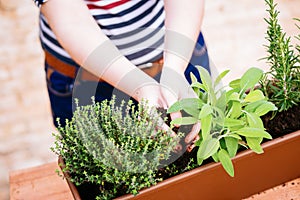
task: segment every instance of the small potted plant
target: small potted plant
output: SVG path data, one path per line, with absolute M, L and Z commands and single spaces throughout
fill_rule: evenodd
M 78 108 L 72 120 L 66 126 L 60 128 L 60 134 L 56 134 L 56 147 L 52 149 L 61 157 L 64 162 L 63 171 L 73 191 L 74 199 L 109 199 L 113 198 L 124 199 L 241 199 L 300 176 L 300 160 L 296 158 L 300 155 L 299 106 L 300 77 L 299 68 L 299 46 L 296 46 L 297 55 L 290 45 L 290 41 L 280 27 L 277 19 L 278 13 L 272 0 L 265 0 L 268 6 L 269 19 L 265 19 L 269 25 L 266 37 L 271 44 L 267 45 L 268 55 L 267 60 L 271 67 L 269 72 L 265 73 L 261 70 L 256 68 L 251 68 L 239 79 L 231 81 L 228 87 L 217 87 L 229 71 L 224 71 L 214 81 L 205 69 L 199 67 L 202 83 L 197 82 L 192 76 L 192 85 L 199 98 L 185 99 L 177 102 L 169 108 L 168 112 L 182 111 L 188 115 L 174 120 L 170 123 L 185 125 L 201 122 L 200 139 L 196 142 L 196 146 L 191 153 L 186 153 L 172 164 L 161 166 L 162 162 L 172 156 L 172 150 L 182 137 L 179 132 L 177 138 L 172 138 L 160 131 L 154 132 L 155 128 L 161 121 L 162 115 L 143 104 L 133 107 L 131 103 L 116 107 L 113 100 L 108 102 L 98 103 Z M 287 130 L 286 125 L 278 129 L 280 134 L 275 133 L 273 123 L 280 124 L 290 115 L 295 121 L 295 127 Z M 82 192 L 77 191 L 88 191 L 86 195 L 94 195 L 84 197 Z M 292 110 L 298 110 L 294 114 L 288 114 Z M 285 113 L 283 118 L 277 117 Z M 275 123 L 276 118 L 282 119 Z M 91 187 L 95 189 L 86 189 Z
M 261 89 L 269 100 L 270 99 L 278 108 L 278 111 L 271 113 L 267 116 L 264 116 L 264 123 L 268 130 L 271 131 L 274 136 L 278 137 L 291 131 L 299 130 L 300 96 L 300 46 L 296 45 L 294 48 L 291 44 L 291 40 L 282 29 L 278 21 L 279 11 L 276 10 L 276 6 L 273 2 L 273 0 L 267 0 L 266 2 L 269 8 L 268 10 L 270 17 L 266 21 L 268 25 L 267 35 L 266 38 L 269 44 L 266 47 L 268 55 L 265 59 L 271 68 L 264 76 L 260 83 Z M 300 33 L 296 38 L 300 41 Z M 300 19 L 294 19 L 299 23 Z M 297 24 L 298 29 L 300 30 L 300 28 Z

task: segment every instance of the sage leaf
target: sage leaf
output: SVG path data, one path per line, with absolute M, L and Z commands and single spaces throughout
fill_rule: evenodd
M 181 100 L 180 100 L 176 102 L 171 106 L 170 107 L 167 112 L 169 113 L 176 112 L 182 110 L 186 108 L 192 108 L 190 107 L 194 108 L 199 109 L 201 104 L 201 100 L 197 98 L 186 98 Z
M 191 72 L 190 71 L 190 75 L 192 83 L 197 83 L 198 81 L 196 76 Z
M 260 100 L 258 101 L 252 102 L 245 106 L 245 111 L 254 113 L 257 108 L 262 105 L 266 103 L 268 101 L 264 100 Z
M 246 137 L 247 144 L 250 148 L 251 149 L 255 152 L 259 154 L 263 153 L 264 152 L 261 146 L 261 143 L 263 139 L 258 137 L 257 138 L 253 137 Z
M 192 88 L 196 88 L 206 91 L 206 89 L 203 84 L 202 84 L 198 82 L 193 82 L 191 85 Z
M 218 157 L 223 167 L 228 174 L 232 177 L 234 177 L 234 168 L 231 160 L 229 155 L 228 154 L 226 150 L 222 149 L 218 152 Z
M 243 140 L 242 139 L 239 135 L 232 133 L 230 134 L 228 134 L 227 137 L 230 137 L 235 138 L 239 140 Z
M 204 140 L 200 146 L 197 153 L 197 159 L 206 159 L 211 156 L 217 152 L 220 146 L 219 141 L 218 139 L 214 138 L 209 138 L 211 139 Z
M 201 165 L 202 164 L 204 160 L 198 156 L 197 157 L 197 161 L 198 165 Z
M 167 111 L 167 113 L 171 113 L 180 111 L 181 109 L 182 111 L 182 106 L 180 101 L 178 101 L 176 102 L 169 107 Z
M 222 92 L 220 96 L 219 97 L 218 99 L 217 97 L 216 106 L 216 107 L 220 109 L 222 112 L 223 113 L 225 112 L 226 106 L 226 93 L 224 92 Z
M 265 97 L 262 91 L 260 90 L 252 90 L 254 91 L 250 91 L 246 96 L 244 100 L 246 102 L 253 102 L 265 99 Z
M 212 93 L 214 92 L 213 90 L 211 77 L 208 71 L 204 68 L 200 66 L 195 66 L 198 68 L 202 82 L 202 83 L 204 87 L 206 92 L 207 91 L 208 93 Z
M 227 127 L 237 126 L 241 126 L 245 124 L 243 120 L 234 119 L 230 118 L 225 118 L 224 126 Z
M 167 111 L 167 113 L 177 112 L 181 110 L 183 110 L 190 115 L 197 118 L 200 112 L 200 108 L 202 107 L 203 103 L 201 100 L 202 99 L 194 98 L 186 98 L 184 99 L 183 99 L 174 103 Z
M 244 90 L 251 88 L 253 88 L 260 80 L 263 75 L 263 71 L 261 69 L 252 67 L 253 68 L 250 68 L 245 72 L 241 78 L 240 84 L 240 88 L 242 88 Z
M 203 101 L 201 99 L 195 98 L 185 98 L 187 99 L 182 99 L 181 101 L 183 110 L 190 115 L 196 118 L 199 116 L 201 107 L 203 106 Z
M 246 113 L 248 123 L 250 127 L 258 128 L 263 129 L 264 127 L 262 119 L 255 113 Z
M 210 115 L 212 114 L 208 115 L 205 117 L 201 119 L 201 133 L 203 140 L 206 140 L 208 137 L 211 131 L 212 123 L 212 115 Z
M 273 103 L 269 102 L 264 102 L 266 103 L 262 104 L 256 108 L 255 113 L 260 116 L 262 116 L 271 111 L 273 111 L 277 110 L 277 108 Z
M 272 139 L 272 136 L 267 132 L 259 128 L 248 127 L 244 127 L 236 131 L 236 133 L 242 136 L 249 137 L 262 137 L 268 139 Z
M 194 124 L 198 122 L 198 119 L 193 117 L 180 117 L 175 119 L 174 118 L 171 122 L 171 125 L 177 124 L 180 125 L 187 125 Z
M 212 157 L 215 162 L 219 162 L 218 153 L 216 153 L 212 155 Z
M 225 137 L 225 141 L 228 153 L 229 153 L 229 155 L 231 158 L 235 156 L 237 152 L 238 148 L 238 139 L 231 137 Z
M 231 119 L 232 118 L 238 118 L 242 113 L 242 104 L 240 102 L 236 101 L 232 101 L 230 106 L 229 113 L 228 113 Z
M 227 95 L 227 102 L 231 100 L 237 101 L 241 101 L 240 100 L 238 92 L 234 91 L 236 90 L 230 90 L 232 91 L 228 91 L 226 95 Z
M 224 126 L 225 116 L 224 112 L 219 108 L 218 107 L 214 107 L 213 110 L 213 123 L 218 125 L 222 127 Z
M 240 90 L 240 81 L 242 80 L 239 79 L 238 79 L 231 81 L 229 84 L 229 85 L 231 88 Z
M 219 74 L 215 80 L 215 83 L 214 83 L 216 87 L 224 77 L 228 74 L 230 70 L 225 70 L 220 74 Z
M 209 115 L 213 112 L 213 108 L 208 104 L 205 104 L 201 109 L 200 113 L 199 114 L 199 119 L 205 118 L 205 117 Z

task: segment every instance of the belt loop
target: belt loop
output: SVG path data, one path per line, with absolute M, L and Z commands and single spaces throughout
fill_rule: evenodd
M 82 76 L 82 71 L 81 67 L 76 69 L 76 74 L 75 72 L 76 76 L 74 78 L 74 86 L 77 86 L 81 84 L 83 80 L 81 76 Z
M 52 74 L 53 74 L 54 70 L 50 67 L 48 66 L 46 70 L 46 78 L 49 82 Z

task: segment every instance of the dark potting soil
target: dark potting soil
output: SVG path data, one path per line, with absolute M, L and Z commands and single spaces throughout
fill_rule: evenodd
M 300 129 L 300 105 L 293 107 L 286 111 L 276 113 L 275 117 L 272 117 L 272 113 L 269 113 L 262 117 L 263 122 L 267 132 L 271 134 L 273 138 L 273 139 L 284 136 L 285 135 L 292 132 L 296 131 Z
M 81 200 L 92 200 L 96 199 L 96 197 L 100 194 L 99 185 L 90 183 L 84 183 L 78 186 L 76 186 L 78 192 L 81 198 Z

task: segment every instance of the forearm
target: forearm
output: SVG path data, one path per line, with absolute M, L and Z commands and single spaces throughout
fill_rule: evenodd
M 165 40 L 165 52 L 164 56 L 165 66 L 170 67 L 177 71 L 181 73 L 185 70 L 192 55 L 197 39 L 199 35 L 202 23 L 204 12 L 204 0 L 190 0 L 186 1 L 180 0 L 165 0 L 166 19 L 165 20 L 166 33 Z
M 87 7 L 82 0 L 50 0 L 42 5 L 41 11 L 46 18 L 51 28 L 61 45 L 76 62 L 87 70 L 126 93 L 132 95 L 135 89 L 134 87 L 138 87 L 143 82 L 152 82 L 153 80 L 145 74 L 123 56 L 102 31 L 90 13 Z M 140 80 L 136 79 L 131 79 L 132 83 L 121 81 L 129 74 L 134 74 L 144 78 Z

